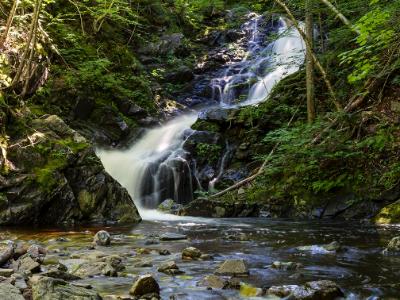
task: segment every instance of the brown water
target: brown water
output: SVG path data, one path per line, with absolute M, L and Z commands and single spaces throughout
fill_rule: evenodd
M 212 274 L 223 260 L 233 258 L 241 258 L 247 260 L 250 270 L 250 276 L 241 280 L 258 288 L 287 284 L 301 284 L 312 280 L 329 279 L 338 283 L 345 292 L 347 299 L 400 299 L 400 256 L 381 254 L 384 247 L 392 237 L 400 234 L 400 226 L 380 227 L 358 223 L 330 222 L 321 222 L 257 219 L 215 219 L 184 218 L 171 221 L 144 221 L 140 224 L 130 227 L 106 227 L 113 237 L 112 247 L 99 247 L 95 250 L 86 250 L 98 228 L 52 229 L 26 229 L 4 228 L 0 231 L 6 238 L 38 241 L 50 249 L 48 259 L 57 259 L 71 268 L 88 255 L 93 255 L 98 251 L 126 256 L 124 277 L 113 278 L 101 276 L 80 281 L 90 284 L 103 295 L 127 295 L 135 276 L 139 274 L 152 273 L 156 276 L 162 289 L 162 298 L 167 299 L 174 294 L 177 299 L 242 299 L 240 292 L 235 290 L 210 290 L 197 286 L 197 282 L 206 275 Z M 181 250 L 189 245 L 199 248 L 202 252 L 214 255 L 214 261 L 182 261 L 180 257 Z M 160 242 L 159 244 L 146 246 L 144 242 L 165 232 L 174 232 L 188 235 L 188 241 Z M 175 260 L 180 268 L 186 273 L 182 276 L 172 277 L 157 272 L 158 265 L 167 260 Z M 273 261 L 290 261 L 302 263 L 305 267 L 297 271 L 282 271 L 268 268 Z M 346 250 L 337 253 L 323 251 L 318 245 L 338 241 Z M 137 254 L 137 248 L 160 249 L 168 249 L 172 254 L 168 256 L 160 256 L 156 250 L 148 254 Z M 144 261 L 153 261 L 153 268 L 134 268 L 135 263 Z M 312 251 L 298 251 L 297 246 L 315 245 Z M 56 241 L 57 237 L 65 237 L 71 241 L 65 242 Z M 300 272 L 302 276 L 291 276 Z M 55 248 L 60 253 L 52 253 Z

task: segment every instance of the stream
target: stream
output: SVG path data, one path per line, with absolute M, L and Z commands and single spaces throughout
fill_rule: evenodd
M 102 295 L 127 296 L 135 275 L 153 273 L 160 285 L 162 299 L 246 299 L 237 289 L 216 289 L 210 290 L 197 284 L 204 276 L 212 274 L 225 259 L 239 258 L 247 260 L 251 276 L 240 278 L 242 282 L 257 287 L 266 287 L 285 284 L 300 284 L 313 280 L 329 279 L 337 282 L 344 291 L 347 299 L 398 299 L 399 295 L 400 261 L 399 257 L 382 254 L 383 248 L 394 234 L 399 233 L 399 227 L 377 227 L 365 224 L 356 223 L 254 219 L 212 219 L 188 218 L 160 215 L 161 220 L 148 220 L 132 227 L 113 227 L 103 228 L 112 234 L 112 247 L 98 247 L 94 250 L 86 250 L 98 228 L 86 228 L 70 230 L 45 229 L 39 230 L 10 229 L 5 232 L 22 240 L 35 240 L 47 245 L 49 252 L 46 259 L 50 261 L 56 259 L 70 268 L 89 257 L 99 257 L 114 254 L 124 257 L 124 277 L 97 276 L 78 281 L 89 284 Z M 185 261 L 181 260 L 181 250 L 191 245 L 212 256 L 214 260 Z M 180 269 L 186 273 L 176 276 L 169 276 L 156 271 L 160 263 L 175 260 Z M 185 234 L 189 239 L 180 241 L 161 241 L 155 244 L 147 245 L 149 241 L 166 232 Z M 289 271 L 272 269 L 270 265 L 275 261 L 290 261 L 303 264 L 301 268 Z M 341 243 L 342 250 L 335 252 L 326 251 L 319 246 L 333 241 Z M 152 267 L 136 267 L 137 263 L 150 262 Z M 166 256 L 158 254 L 160 249 L 167 249 L 171 254 Z M 309 250 L 300 251 L 297 247 L 312 245 Z

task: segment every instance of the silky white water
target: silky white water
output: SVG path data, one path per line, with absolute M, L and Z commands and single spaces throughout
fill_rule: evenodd
M 133 199 L 139 210 L 143 210 L 144 208 L 141 191 L 145 174 L 150 166 L 155 163 L 160 162 L 160 164 L 167 162 L 170 158 L 179 159 L 183 159 L 184 152 L 181 148 L 184 141 L 183 137 L 185 133 L 197 119 L 197 114 L 183 115 L 160 127 L 148 130 L 130 149 L 121 151 L 117 150 L 106 150 L 98 149 L 96 153 L 100 157 L 103 164 L 108 173 L 127 189 Z
M 191 167 L 187 152 L 183 148 L 184 142 L 190 134 L 190 128 L 197 120 L 197 114 L 190 114 L 181 116 L 157 128 L 148 130 L 138 141 L 127 150 L 97 150 L 97 154 L 100 158 L 107 172 L 127 189 L 134 201 L 143 219 L 162 220 L 173 220 L 176 216 L 161 213 L 154 210 L 161 202 L 167 199 L 172 199 L 180 203 L 185 203 L 190 201 L 198 183 L 194 175 L 196 172 Z M 222 76 L 214 78 L 210 83 L 214 93 L 213 97 L 219 102 L 222 107 L 253 105 L 265 100 L 277 82 L 283 78 L 297 71 L 304 62 L 305 54 L 304 42 L 295 28 L 290 26 L 289 22 L 283 18 L 278 19 L 277 30 L 278 38 L 274 41 L 267 44 L 266 39 L 268 35 L 259 25 L 262 20 L 263 16 L 256 16 L 243 25 L 242 29 L 248 37 L 247 48 L 247 54 L 242 61 L 228 64 L 221 72 Z M 222 159 L 220 172 L 210 182 L 211 189 L 222 175 L 225 159 Z M 237 91 L 236 86 L 244 83 L 249 85 L 248 90 Z

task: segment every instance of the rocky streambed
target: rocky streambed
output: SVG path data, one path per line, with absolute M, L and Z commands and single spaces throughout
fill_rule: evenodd
M 400 235 L 400 226 L 375 226 L 368 223 L 349 223 L 306 221 L 271 220 L 258 218 L 246 219 L 213 219 L 166 216 L 163 220 L 145 221 L 132 227 L 41 229 L 1 228 L 0 261 L 0 299 L 195 299 L 232 299 L 255 298 L 277 299 L 289 296 L 293 299 L 396 299 L 400 293 L 400 253 L 400 239 L 393 238 Z

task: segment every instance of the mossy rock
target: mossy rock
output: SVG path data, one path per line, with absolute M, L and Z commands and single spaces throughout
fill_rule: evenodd
M 378 213 L 374 219 L 375 223 L 380 224 L 391 224 L 400 223 L 400 200 L 398 200 L 398 201 L 387 206 L 381 209 L 382 210 Z

